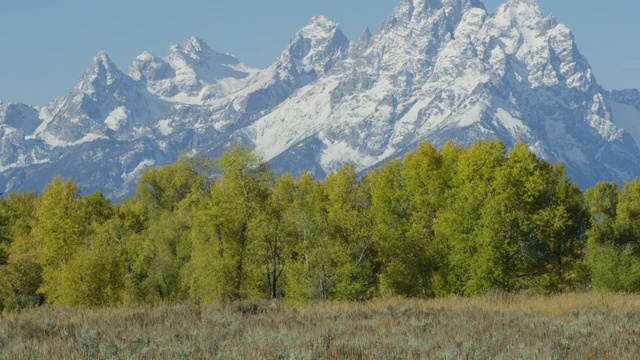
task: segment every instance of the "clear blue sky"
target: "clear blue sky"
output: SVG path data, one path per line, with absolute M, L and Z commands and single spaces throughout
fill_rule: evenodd
M 324 15 L 340 23 L 344 31 L 350 39 L 356 39 L 367 25 L 374 33 L 401 0 L 324 0 L 320 1 L 300 0 L 115 0 L 107 1 L 85 0 L 0 0 L 0 101 L 19 101 L 35 105 L 43 105 L 58 96 L 66 95 L 96 53 L 103 50 L 107 52 L 119 68 L 124 71 L 135 57 L 145 50 L 164 57 L 170 45 L 177 43 L 192 35 L 197 35 L 219 52 L 229 52 L 251 66 L 264 67 L 275 59 L 298 29 L 305 25 L 311 16 Z M 555 14 L 560 22 L 569 26 L 577 38 L 579 49 L 588 58 L 600 83 L 607 89 L 640 88 L 640 0 L 537 0 L 544 14 Z M 485 0 L 485 5 L 489 12 L 494 12 L 502 0 Z

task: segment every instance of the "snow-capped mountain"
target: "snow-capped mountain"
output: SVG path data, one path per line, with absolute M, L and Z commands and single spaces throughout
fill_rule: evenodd
M 201 105 L 208 100 L 221 97 L 245 87 L 249 78 L 258 71 L 243 64 L 230 54 L 222 54 L 210 49 L 206 43 L 197 37 L 192 37 L 187 40 L 170 48 L 169 53 L 163 60 L 145 51 L 133 61 L 127 72 L 132 79 L 144 83 L 149 91 L 167 101 L 195 105 Z
M 295 35 L 287 47 L 274 63 L 254 76 L 245 88 L 225 98 L 212 102 L 220 111 L 220 121 L 224 123 L 231 123 L 244 125 L 262 116 L 287 99 L 297 90 L 311 84 L 321 77 L 325 76 L 336 64 L 345 59 L 348 53 L 350 43 L 341 30 L 338 24 L 323 17 L 315 17 Z
M 440 145 L 451 138 L 458 143 L 468 143 L 481 138 L 498 137 L 509 145 L 522 138 L 540 155 L 552 161 L 561 161 L 568 165 L 570 175 L 582 185 L 590 185 L 605 173 L 609 179 L 627 179 L 635 175 L 627 169 L 640 169 L 639 150 L 623 129 L 614 123 L 611 112 L 586 60 L 578 51 L 571 32 L 552 17 L 543 17 L 534 0 L 509 0 L 492 15 L 488 14 L 480 2 L 471 0 L 414 0 L 401 3 L 381 28 L 360 51 L 341 63 L 336 70 L 295 94 L 285 102 L 250 126 L 248 132 L 259 149 L 269 158 L 283 158 L 282 164 L 296 164 L 298 151 L 307 154 L 313 147 L 319 165 L 325 171 L 334 170 L 346 161 L 354 163 L 362 171 L 396 154 L 401 154 L 425 139 Z
M 15 168 L 25 166 L 34 163 L 39 163 L 48 160 L 47 155 L 34 149 L 30 141 L 25 138 L 27 135 L 32 134 L 41 122 L 38 111 L 34 108 L 24 104 L 0 104 L 0 173 L 10 168 Z
M 41 139 L 51 147 L 71 147 L 101 139 L 125 141 L 149 135 L 150 127 L 157 118 L 166 112 L 169 107 L 128 76 L 118 70 L 107 54 L 102 52 L 93 58 L 92 63 L 66 97 L 53 102 L 46 107 L 44 113 L 49 114 L 35 131 L 34 137 Z
M 640 92 L 632 90 L 606 92 L 598 84 L 586 59 L 581 55 L 571 31 L 551 16 L 544 16 L 534 0 L 509 0 L 491 15 L 478 0 L 402 0 L 377 33 L 366 29 L 358 41 L 350 42 L 335 22 L 317 16 L 298 32 L 278 58 L 264 70 L 251 69 L 232 56 L 213 51 L 196 36 L 170 48 L 168 55 L 162 59 L 146 52 L 137 57 L 125 73 L 120 72 L 104 52 L 97 55 L 70 93 L 39 110 L 22 104 L 0 104 L 0 184 L 0 190 L 42 189 L 54 173 L 73 177 L 88 191 L 99 190 L 115 198 L 130 194 L 142 169 L 174 161 L 182 152 L 203 151 L 215 155 L 231 142 L 242 141 L 253 145 L 280 171 L 310 170 L 320 177 L 349 161 L 362 171 L 414 148 L 420 141 L 427 140 L 439 145 L 450 139 L 461 145 L 483 138 L 497 137 L 509 145 L 523 139 L 541 158 L 566 163 L 570 177 L 584 188 L 598 181 L 627 181 L 640 174 Z

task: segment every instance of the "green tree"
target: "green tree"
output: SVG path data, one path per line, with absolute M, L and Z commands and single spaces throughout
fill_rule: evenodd
M 591 245 L 598 245 L 618 242 L 616 238 L 618 237 L 615 221 L 617 217 L 616 209 L 618 204 L 618 198 L 620 191 L 618 184 L 614 182 L 607 183 L 599 182 L 592 188 L 585 191 L 584 196 L 585 201 L 589 208 L 595 225 L 590 229 L 589 236 Z
M 449 291 L 467 295 L 478 294 L 497 289 L 512 291 L 529 288 L 545 293 L 575 289 L 584 283 L 586 273 L 583 261 L 586 241 L 586 233 L 591 223 L 579 189 L 566 178 L 564 168 L 559 165 L 553 166 L 539 159 L 520 141 L 508 154 L 502 144 L 495 140 L 475 143 L 459 154 L 445 196 L 435 227 L 437 238 L 449 248 L 447 282 Z
M 94 306 L 116 305 L 125 302 L 128 278 L 127 277 L 121 240 L 113 221 L 109 221 L 88 238 L 85 245 L 78 249 L 71 259 L 60 266 L 57 276 L 60 280 L 61 287 L 52 292 L 56 303 L 63 304 Z
M 136 234 L 131 232 L 125 239 L 129 250 L 133 252 L 129 255 L 131 266 L 131 271 L 137 291 L 138 297 L 145 302 L 149 303 L 182 301 L 187 298 L 186 288 L 182 280 L 182 270 L 191 257 L 192 246 L 190 237 L 191 227 L 191 211 L 181 210 L 172 212 L 164 210 L 159 216 L 157 220 L 152 222 L 144 232 Z
M 506 163 L 495 170 L 496 174 L 492 187 L 493 191 L 486 200 L 477 229 L 478 252 L 474 258 L 473 272 L 476 289 L 481 292 L 493 289 L 502 289 L 508 291 L 514 291 L 531 287 L 531 279 L 542 274 L 539 249 L 543 240 L 537 235 L 538 229 L 534 221 L 538 213 L 546 210 L 548 189 L 554 185 L 550 183 L 553 177 L 552 166 L 548 163 L 537 159 L 524 143 L 518 142 L 508 154 Z
M 435 232 L 433 227 L 442 199 L 445 184 L 442 172 L 442 156 L 431 144 L 421 143 L 416 151 L 407 154 L 403 162 L 393 160 L 367 176 L 372 178 L 372 204 L 371 211 L 375 220 L 375 232 L 380 252 L 380 258 L 383 264 L 380 277 L 382 291 L 405 296 L 431 297 L 436 295 L 442 285 L 441 274 L 437 273 L 440 269 L 446 255 L 446 250 L 435 241 Z
M 11 232 L 10 216 L 7 209 L 6 201 L 0 197 L 0 266 L 5 265 L 8 259 L 8 252 L 7 250 L 13 240 Z
M 404 158 L 404 176 L 411 206 L 409 227 L 407 235 L 408 246 L 404 252 L 410 254 L 411 265 L 413 270 L 410 276 L 420 286 L 413 286 L 419 292 L 412 294 L 424 297 L 430 297 L 443 294 L 447 266 L 448 248 L 445 243 L 437 241 L 434 227 L 444 201 L 444 195 L 448 188 L 447 160 L 443 153 L 439 153 L 433 145 L 426 143 L 421 143 L 415 152 L 409 152 Z
M 495 140 L 493 141 L 479 141 L 463 151 L 457 152 L 451 145 L 447 150 L 447 156 L 442 160 L 451 168 L 449 184 L 445 193 L 442 209 L 434 225 L 437 241 L 447 248 L 448 257 L 444 292 L 471 295 L 489 290 L 490 285 L 482 279 L 482 272 L 488 271 L 477 269 L 478 265 L 493 266 L 484 262 L 492 259 L 483 259 L 481 265 L 476 257 L 482 245 L 480 241 L 479 226 L 488 199 L 495 194 L 495 179 L 499 169 L 506 164 L 506 150 L 503 144 Z
M 594 290 L 640 292 L 640 228 L 637 223 L 640 219 L 640 182 L 637 178 L 625 185 L 621 192 L 615 183 L 606 184 L 601 182 L 586 192 L 585 196 L 590 206 L 595 226 L 589 233 L 589 262 Z
M 421 249 L 413 247 L 412 242 L 406 237 L 409 230 L 411 214 L 413 210 L 406 187 L 402 164 L 399 160 L 395 159 L 376 170 L 370 171 L 367 175 L 371 182 L 372 205 L 370 209 L 371 215 L 375 221 L 374 234 L 379 250 L 379 254 L 382 265 L 380 276 L 380 282 L 381 292 L 409 296 L 419 294 L 419 289 L 425 287 L 415 285 L 423 285 L 424 278 L 415 272 L 413 259 L 423 256 Z
M 379 266 L 377 259 L 377 249 L 373 235 L 373 221 L 368 210 L 371 204 L 369 184 L 366 178 L 359 184 L 354 167 L 350 164 L 345 164 L 338 172 L 330 174 L 325 181 L 327 197 L 327 220 L 329 235 L 328 251 L 333 262 L 330 293 L 333 298 L 341 300 L 361 300 L 371 298 L 378 291 L 377 274 Z
M 86 235 L 87 228 L 83 214 L 80 208 L 80 189 L 71 179 L 64 181 L 61 177 L 56 176 L 42 194 L 36 208 L 34 224 L 32 234 L 36 246 L 37 262 L 42 268 L 43 283 L 39 291 L 46 295 L 48 301 L 55 302 L 57 297 L 65 286 L 59 271 L 75 254 L 83 244 L 83 240 Z
M 37 262 L 42 268 L 42 284 L 39 290 L 50 303 L 65 304 L 99 305 L 116 302 L 120 295 L 116 295 L 114 285 L 115 277 L 124 278 L 113 266 L 120 261 L 119 256 L 120 252 L 119 248 L 104 230 L 105 224 L 113 218 L 114 212 L 109 200 L 99 193 L 95 193 L 80 198 L 80 188 L 71 180 L 64 181 L 59 177 L 55 177 L 42 194 L 35 210 L 35 219 L 31 235 L 36 243 Z M 115 293 L 107 295 L 108 290 Z
M 596 246 L 589 250 L 593 252 L 592 256 L 593 260 L 590 262 L 593 290 L 599 291 L 640 292 L 640 257 L 629 248 L 622 248 L 613 244 L 609 243 Z
M 189 202 L 200 201 L 206 192 L 210 185 L 209 177 L 213 168 L 212 160 L 202 155 L 192 157 L 182 157 L 176 163 L 157 168 L 151 168 L 143 171 L 137 183 L 136 196 L 144 206 L 152 217 L 158 218 L 163 210 L 174 211 L 183 200 L 189 197 Z
M 275 185 L 267 200 L 263 205 L 264 207 L 258 210 L 250 226 L 250 236 L 254 241 L 264 261 L 266 276 L 266 292 L 269 299 L 283 298 L 286 293 L 286 284 L 283 280 L 287 278 L 285 271 L 289 268 L 295 254 L 295 240 L 293 228 L 287 218 L 287 212 L 293 204 L 295 193 L 295 180 L 289 173 L 276 180 Z
M 289 243 L 290 260 L 288 266 L 288 270 L 284 274 L 287 287 L 287 300 L 294 302 L 317 300 L 325 300 L 329 299 L 331 260 L 331 255 L 329 251 L 328 227 L 326 206 L 328 200 L 323 186 L 314 180 L 312 175 L 305 172 L 294 181 L 294 185 L 291 205 L 285 210 L 284 217 L 286 227 L 292 231 L 293 242 Z
M 617 230 L 617 235 L 615 239 L 615 243 L 620 246 L 631 249 L 635 253 L 640 255 L 640 182 L 637 178 L 624 185 L 623 189 L 618 196 L 618 203 L 616 209 L 616 213 L 615 226 Z
M 587 242 L 587 232 L 592 224 L 590 215 L 579 189 L 576 185 L 571 183 L 567 177 L 565 168 L 559 164 L 555 164 L 550 177 L 551 181 L 543 195 L 542 199 L 544 207 L 534 215 L 533 220 L 535 224 L 539 245 L 536 250 L 539 262 L 537 266 L 543 274 L 537 278 L 537 288 L 542 292 L 551 293 L 575 290 L 583 286 L 586 282 L 587 272 L 585 261 L 585 253 Z
M 3 302 L 7 308 L 15 309 L 42 301 L 37 291 L 42 283 L 42 268 L 38 262 L 35 251 L 39 245 L 31 235 L 32 225 L 34 221 L 36 204 L 39 197 L 34 193 L 13 193 L 8 195 L 5 205 L 10 218 L 8 232 L 12 240 L 7 249 L 7 264 L 3 271 L 4 275 L 3 281 L 5 290 Z
M 138 298 L 145 302 L 155 302 L 180 301 L 187 297 L 186 287 L 182 278 L 183 267 L 190 261 L 192 246 L 190 235 L 194 210 L 206 196 L 211 183 L 210 179 L 212 164 L 210 159 L 201 155 L 193 157 L 182 157 L 176 163 L 157 168 L 148 169 L 143 172 L 138 182 L 135 198 L 120 209 L 121 224 L 127 231 L 126 241 L 127 259 Z
M 215 300 L 231 301 L 260 295 L 265 286 L 262 268 L 265 259 L 260 259 L 259 248 L 255 243 L 255 239 L 250 236 L 250 227 L 270 195 L 274 177 L 272 170 L 259 157 L 253 150 L 240 146 L 234 146 L 220 157 L 218 165 L 222 173 L 211 188 L 209 198 L 204 202 L 194 218 L 193 246 L 194 251 L 185 273 L 188 283 L 191 298 L 197 302 L 209 302 Z
M 112 235 L 120 249 L 126 272 L 126 289 L 123 294 L 123 302 L 128 303 L 144 302 L 150 303 L 159 302 L 157 289 L 147 287 L 148 274 L 152 271 L 142 266 L 147 258 L 147 244 L 153 240 L 148 231 L 151 224 L 148 214 L 148 209 L 141 203 L 137 197 L 131 197 L 124 200 L 114 207 L 114 215 L 111 221 L 105 224 L 108 228 L 103 230 Z

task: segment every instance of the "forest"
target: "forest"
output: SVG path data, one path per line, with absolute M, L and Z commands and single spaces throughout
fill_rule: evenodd
M 232 146 L 217 161 L 205 156 L 184 157 L 172 165 L 144 170 L 134 195 L 116 204 L 99 193 L 83 195 L 75 181 L 55 176 L 42 193 L 10 193 L 0 200 L 0 310 L 9 311 L 42 304 L 98 306 L 192 302 L 198 304 L 255 299 L 278 299 L 288 303 L 334 300 L 365 300 L 388 296 L 423 298 L 478 295 L 496 291 L 544 294 L 597 291 L 640 292 L 640 181 L 636 179 L 621 187 L 615 183 L 601 183 L 583 192 L 567 177 L 564 166 L 539 159 L 522 141 L 510 149 L 497 140 L 476 142 L 464 148 L 447 142 L 440 150 L 426 142 L 400 159 L 394 159 L 361 175 L 348 163 L 319 182 L 310 173 L 277 175 L 250 147 Z

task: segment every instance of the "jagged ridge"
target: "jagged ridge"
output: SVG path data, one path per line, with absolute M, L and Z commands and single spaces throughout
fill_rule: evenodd
M 97 55 L 69 94 L 40 109 L 20 104 L 0 104 L 1 186 L 7 191 L 42 188 L 54 173 L 74 177 L 87 191 L 100 190 L 115 198 L 131 193 L 136 178 L 144 168 L 174 161 L 182 151 L 204 151 L 215 155 L 229 143 L 241 141 L 253 144 L 281 171 L 312 170 L 319 177 L 349 161 L 362 171 L 392 156 L 400 156 L 423 139 L 439 144 L 451 139 L 462 145 L 479 139 L 497 137 L 509 145 L 521 139 L 543 158 L 566 163 L 571 177 L 584 187 L 600 180 L 625 181 L 640 174 L 640 91 L 605 92 L 598 84 L 586 59 L 580 54 L 570 30 L 551 16 L 543 16 L 535 0 L 509 0 L 490 15 L 477 0 L 409 0 L 401 2 L 377 32 L 365 30 L 358 41 L 350 42 L 336 23 L 323 17 L 313 18 L 292 40 L 275 62 L 262 71 L 250 68 L 231 55 L 212 51 L 203 40 L 193 37 L 170 48 L 168 55 L 162 59 L 144 51 L 122 74 L 104 52 Z

